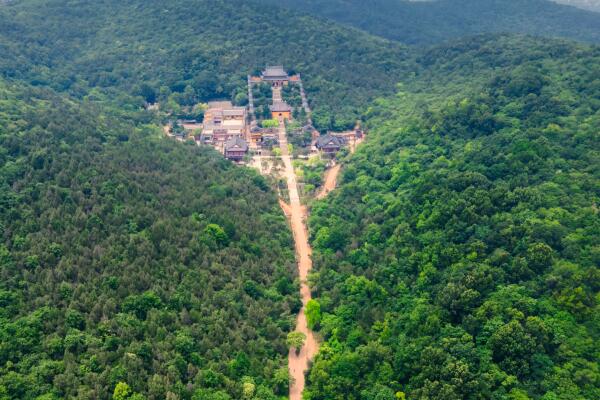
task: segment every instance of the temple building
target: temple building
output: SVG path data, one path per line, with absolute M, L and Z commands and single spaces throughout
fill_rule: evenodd
M 283 66 L 267 66 L 265 70 L 262 72 L 261 79 L 265 82 L 269 83 L 275 87 L 280 87 L 288 84 L 290 80 L 288 73 L 284 70 Z
M 315 145 L 317 149 L 321 151 L 324 156 L 333 157 L 345 144 L 343 139 L 339 137 L 330 134 L 319 136 L 316 140 Z
M 205 113 L 202 129 L 202 142 L 209 143 L 224 142 L 230 139 L 238 137 L 245 137 L 247 122 L 247 112 L 246 107 L 239 107 L 233 106 L 231 102 L 226 101 L 220 102 L 208 102 L 208 108 Z
M 259 146 L 262 140 L 263 134 L 263 129 L 257 126 L 255 126 L 251 128 L 249 137 L 250 139 L 250 143 L 255 147 Z
M 227 159 L 238 162 L 242 161 L 244 157 L 248 151 L 248 146 L 247 142 L 243 139 L 239 137 L 235 137 L 230 139 L 225 142 L 224 147 L 224 154 Z
M 273 119 L 283 119 L 292 120 L 292 107 L 288 105 L 285 101 L 279 101 L 271 105 L 270 108 Z

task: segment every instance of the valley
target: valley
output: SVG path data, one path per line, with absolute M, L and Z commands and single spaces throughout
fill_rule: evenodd
M 0 400 L 584 400 L 600 398 L 600 269 L 600 14 L 546 0 L 332 1 L 312 0 L 102 0 L 98 1 L 12 0 L 0 4 Z
M 292 380 L 290 387 L 290 400 L 301 400 L 305 385 L 305 374 L 308 370 L 310 363 L 318 351 L 318 343 L 312 331 L 308 326 L 305 313 L 307 303 L 311 300 L 311 294 L 307 279 L 312 266 L 310 245 L 308 241 L 308 231 L 305 224 L 307 217 L 306 207 L 301 204 L 297 186 L 297 177 L 288 151 L 285 128 L 281 126 L 279 135 L 280 141 L 281 155 L 285 168 L 285 175 L 289 196 L 289 204 L 282 207 L 288 218 L 294 238 L 300 285 L 300 292 L 303 305 L 298 314 L 296 321 L 296 331 L 301 332 L 306 338 L 304 344 L 298 351 L 290 347 L 288 359 L 288 366 Z
M 286 199 L 279 198 L 281 207 L 288 220 L 293 235 L 302 305 L 298 313 L 294 332 L 301 334 L 303 338 L 302 345 L 289 348 L 288 365 L 290 377 L 289 400 L 301 400 L 305 387 L 305 376 L 313 359 L 318 351 L 318 340 L 307 324 L 306 307 L 313 297 L 307 280 L 312 268 L 311 251 L 306 223 L 309 211 L 308 207 L 302 204 L 298 186 L 297 168 L 292 164 L 293 156 L 290 151 L 291 146 L 288 142 L 290 126 L 295 120 L 292 115 L 304 117 L 299 123 L 302 132 L 308 132 L 313 138 L 306 144 L 311 148 L 309 157 L 327 159 L 332 166 L 326 170 L 323 186 L 314 198 L 322 201 L 334 188 L 342 166 L 334 162 L 339 146 L 331 154 L 318 146 L 320 133 L 312 126 L 311 113 L 299 76 L 289 76 L 282 66 L 267 67 L 260 77 L 248 77 L 249 104 L 246 110 L 239 107 L 235 111 L 230 102 L 222 109 L 224 102 L 210 104 L 202 125 L 178 123 L 184 128 L 173 134 L 173 123 L 163 128 L 168 135 L 180 141 L 186 140 L 186 132 L 191 132 L 190 140 L 200 146 L 212 146 L 226 158 L 241 165 L 246 165 L 245 159 L 252 158 L 247 164 L 257 167 L 259 171 L 272 180 L 282 178 L 286 185 Z M 261 113 L 255 112 L 253 86 L 265 83 L 271 86 L 270 119 L 263 119 Z M 298 85 L 301 92 L 299 111 L 286 103 L 282 91 L 288 89 L 290 85 Z M 362 130 L 358 138 L 354 132 L 349 140 L 340 134 L 330 133 L 326 135 L 349 147 L 352 154 L 364 138 Z M 278 153 L 271 152 L 273 144 L 278 145 Z M 270 136 L 273 131 L 278 133 L 275 141 Z M 280 162 L 284 165 L 281 172 L 276 164 Z M 234 124 L 227 124 L 228 119 L 238 121 Z M 239 120 L 233 113 L 238 110 Z M 267 139 L 268 146 L 263 145 Z

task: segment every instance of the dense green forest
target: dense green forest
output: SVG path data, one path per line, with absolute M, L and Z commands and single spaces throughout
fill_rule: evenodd
M 376 35 L 411 45 L 435 44 L 453 38 L 483 33 L 515 33 L 566 38 L 600 44 L 600 14 L 557 4 L 549 0 L 446 0 L 424 1 L 388 0 L 264 0 L 273 4 L 281 5 L 318 16 L 329 18 L 341 23 L 359 28 Z
M 307 92 L 315 111 L 314 122 L 322 129 L 342 129 L 353 125 L 368 101 L 384 94 L 392 94 L 397 77 L 406 69 L 407 55 L 403 47 L 360 31 L 331 24 L 323 24 L 321 20 L 266 5 L 256 0 L 174 0 L 165 5 L 164 1 L 112 0 L 66 2 L 62 0 L 21 0 L 0 9 L 0 74 L 6 77 L 25 79 L 35 85 L 45 85 L 83 97 L 95 88 L 116 97 L 122 97 L 122 92 L 140 96 L 152 102 L 158 99 L 166 104 L 166 110 L 177 112 L 180 107 L 216 98 L 234 98 L 246 94 L 246 75 L 269 64 L 281 64 L 303 75 Z
M 128 392 L 136 399 L 241 399 L 242 392 L 255 394 L 245 398 L 276 399 L 287 393 L 286 335 L 293 327 L 295 314 L 300 306 L 291 237 L 274 195 L 266 181 L 251 170 L 239 169 L 211 150 L 157 138 L 156 128 L 147 124 L 146 115 L 130 113 L 130 119 L 119 118 L 90 101 L 76 102 L 45 89 L 0 81 L 0 399 L 125 399 Z
M 351 128 L 360 117 L 369 131 L 367 140 L 352 157 L 344 153 L 340 188 L 311 206 L 310 229 L 315 271 L 309 278 L 315 299 L 307 307 L 308 321 L 324 341 L 308 377 L 307 400 L 488 399 L 588 400 L 600 398 L 600 294 L 600 47 L 512 34 L 486 34 L 451 41 L 458 36 L 505 31 L 599 43 L 600 16 L 540 0 L 442 0 L 422 5 L 403 1 L 139 0 L 0 0 L 0 400 L 104 399 L 127 400 L 277 400 L 288 396 L 287 335 L 300 308 L 291 235 L 270 182 L 248 169 L 235 167 L 211 149 L 160 139 L 163 114 L 144 111 L 144 102 L 160 102 L 163 111 L 178 116 L 208 100 L 230 98 L 237 104 L 247 104 L 246 76 L 269 64 L 281 64 L 302 75 L 318 130 Z M 305 195 L 323 184 L 324 161 L 300 166 Z M 295 155 L 311 138 L 296 120 L 288 133 Z M 258 117 L 268 117 L 269 87 L 254 87 Z M 298 90 L 290 86 L 283 95 L 294 106 L 299 104 Z
M 375 102 L 368 113 L 369 138 L 344 168 L 341 187 L 326 200 L 313 205 L 310 225 L 316 272 L 310 277 L 315 298 L 307 318 L 325 340 L 310 372 L 307 399 L 445 399 L 561 399 L 600 399 L 599 340 L 600 230 L 600 50 L 568 43 L 511 36 L 490 36 L 461 41 L 424 52 L 420 60 L 422 71 L 415 81 L 406 80 L 395 97 Z

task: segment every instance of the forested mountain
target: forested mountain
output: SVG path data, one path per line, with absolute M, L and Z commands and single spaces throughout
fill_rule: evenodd
M 316 113 L 314 122 L 322 128 L 341 128 L 353 125 L 359 114 L 358 108 L 366 105 L 367 101 L 383 94 L 391 94 L 398 76 L 406 69 L 407 55 L 403 47 L 356 30 L 324 23 L 320 20 L 267 5 L 257 0 L 176 0 L 172 1 L 110 0 L 67 2 L 60 0 L 22 0 L 0 8 L 0 73 L 6 77 L 25 79 L 37 85 L 48 85 L 83 97 L 92 88 L 100 88 L 104 91 L 124 91 L 142 96 L 151 101 L 160 99 L 172 109 L 216 98 L 236 97 L 244 102 L 246 75 L 270 63 L 282 64 L 304 75 L 306 88 Z
M 309 375 L 308 399 L 579 399 L 600 399 L 599 347 L 600 231 L 600 50 L 568 43 L 511 36 L 475 38 L 428 50 L 420 59 L 422 72 L 417 80 L 406 81 L 396 97 L 377 102 L 370 109 L 368 125 L 371 129 L 369 140 L 347 162 L 339 189 L 313 207 L 310 222 L 316 272 L 311 278 L 316 301 L 310 307 L 309 321 L 323 336 L 325 341 Z
M 142 114 L 129 113 L 130 119 L 118 118 L 90 101 L 78 103 L 48 90 L 0 81 L 0 399 L 110 399 L 118 383 L 121 393 L 138 393 L 134 398 L 159 399 L 240 399 L 244 384 L 252 384 L 262 400 L 287 393 L 287 378 L 285 334 L 294 326 L 294 314 L 299 308 L 291 238 L 273 192 L 262 177 L 250 170 L 238 169 L 214 151 L 156 138 L 156 132 Z
M 0 400 L 106 399 L 125 400 L 278 400 L 288 396 L 287 336 L 300 309 L 292 239 L 270 183 L 251 170 L 235 167 L 212 150 L 159 138 L 161 119 L 207 100 L 227 98 L 246 103 L 245 76 L 268 64 L 282 64 L 302 74 L 318 128 L 341 130 L 363 117 L 369 138 L 354 155 L 345 157 L 339 189 L 311 205 L 310 229 L 315 271 L 309 278 L 315 299 L 307 308 L 307 320 L 324 341 L 308 375 L 307 400 L 600 399 L 600 311 L 598 307 L 600 283 L 600 49 L 586 44 L 511 34 L 464 35 L 504 31 L 600 42 L 600 15 L 540 0 L 444 0 L 422 3 L 393 0 L 171 0 L 0 0 Z M 160 101 L 163 114 L 143 111 L 144 102 Z
M 554 3 L 548 0 L 446 0 L 424 1 L 388 0 L 263 0 L 276 4 L 334 20 L 341 23 L 359 28 L 379 36 L 413 45 L 433 44 L 453 38 L 483 33 L 516 33 L 565 38 L 594 43 L 600 43 L 600 14 Z

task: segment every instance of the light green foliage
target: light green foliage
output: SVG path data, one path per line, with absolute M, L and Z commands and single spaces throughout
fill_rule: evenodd
M 245 382 L 244 384 L 243 382 L 243 387 L 242 394 L 244 399 L 249 399 L 253 398 L 254 395 L 256 390 L 256 386 L 251 382 Z
M 230 400 L 233 398 L 225 392 L 220 390 L 198 389 L 192 397 L 192 400 Z
M 229 238 L 227 234 L 223 228 L 217 224 L 208 224 L 204 230 L 204 239 L 209 242 L 213 242 L 220 246 L 224 246 L 228 244 Z
M 304 344 L 306 339 L 306 335 L 304 333 L 296 331 L 292 332 L 288 333 L 286 342 L 289 348 L 295 348 L 297 353 L 298 353 Z
M 593 346 L 599 333 L 597 321 L 600 278 L 595 250 L 600 243 L 598 144 L 600 86 L 593 84 L 600 72 L 598 49 L 557 42 L 503 36 L 474 38 L 435 48 L 423 55 L 419 78 L 405 80 L 397 97 L 378 101 L 369 111 L 367 126 L 372 128 L 368 138 L 343 169 L 340 188 L 312 209 L 310 223 L 315 273 L 312 286 L 321 309 L 321 332 L 325 340 L 309 374 L 306 398 L 313 400 L 337 398 L 388 398 L 398 391 L 413 399 L 588 399 L 600 397 L 598 354 Z
M 35 400 L 56 400 L 60 399 L 55 395 L 50 393 L 48 394 L 41 395 L 35 398 Z M 2 398 L 1 395 L 2 393 L 0 388 L 0 398 Z
M 509 399 L 512 400 L 529 400 L 531 399 L 527 394 L 526 392 L 518 389 L 513 389 L 509 394 Z
M 307 163 L 302 163 L 302 169 L 304 176 L 304 182 L 310 185 L 316 189 L 320 187 L 323 183 L 324 176 L 326 169 L 326 163 L 316 158 L 311 160 Z
M 262 121 L 261 124 L 264 128 L 274 128 L 279 127 L 279 121 L 275 119 L 268 119 Z
M 308 301 L 306 307 L 305 312 L 307 319 L 308 326 L 312 329 L 315 329 L 321 321 L 321 306 L 317 300 L 312 299 Z
M 124 400 L 129 399 L 132 393 L 131 389 L 128 384 L 123 382 L 119 382 L 116 386 L 113 393 L 113 400 Z

